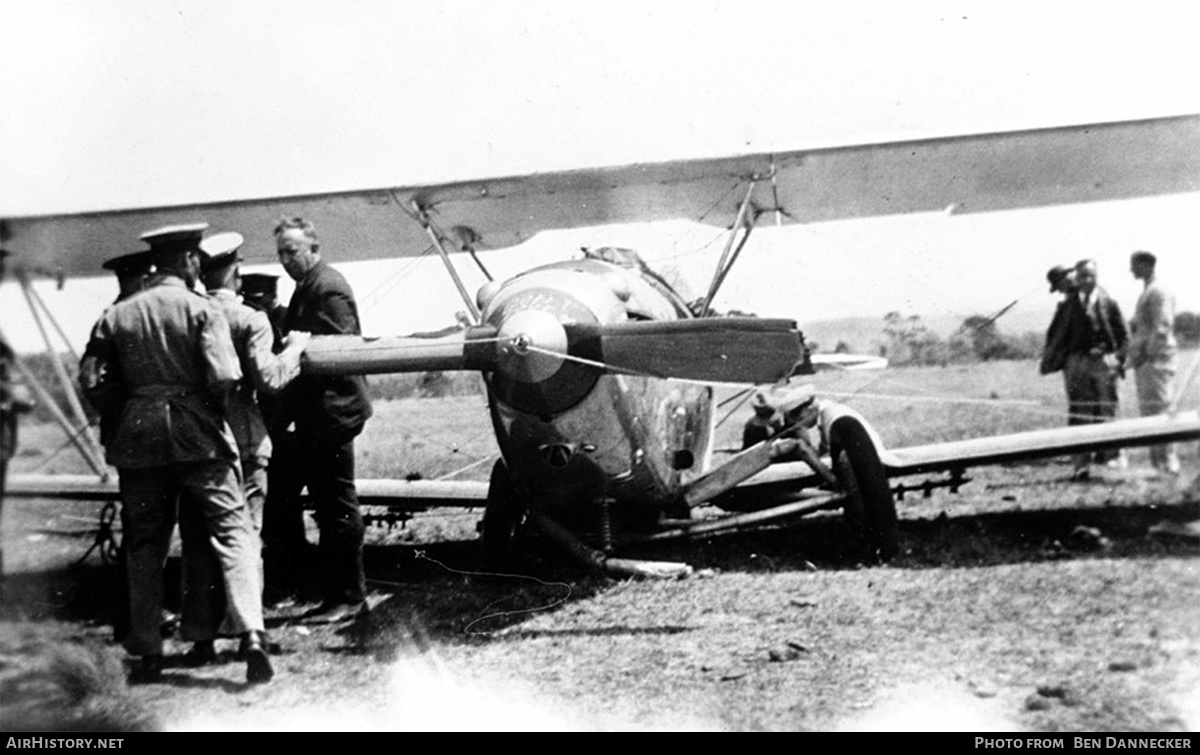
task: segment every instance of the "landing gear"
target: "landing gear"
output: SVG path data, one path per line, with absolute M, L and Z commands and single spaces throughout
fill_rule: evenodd
M 481 528 L 481 561 L 484 570 L 499 570 L 507 567 L 513 562 L 515 553 L 514 543 L 517 532 L 525 517 L 525 509 L 518 503 L 516 491 L 503 460 L 498 460 L 492 470 Z
M 897 520 L 894 501 L 887 476 L 871 438 L 862 423 L 851 417 L 842 417 L 835 422 L 830 432 L 830 443 L 836 473 L 845 490 L 844 515 L 866 558 L 873 561 L 888 561 L 898 552 Z
M 111 501 L 104 505 L 99 515 L 98 528 L 93 543 L 88 549 L 72 566 L 79 567 L 93 551 L 98 551 L 103 563 L 118 563 L 120 551 L 120 543 L 114 531 L 114 525 L 118 518 L 118 504 Z

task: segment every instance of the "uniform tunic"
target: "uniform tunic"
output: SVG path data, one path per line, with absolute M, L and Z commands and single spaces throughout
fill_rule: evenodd
M 180 278 L 166 274 L 152 280 L 145 292 L 107 308 L 93 329 L 81 372 L 84 390 L 102 412 L 120 402 L 119 417 L 106 450 L 107 460 L 119 469 L 130 607 L 130 631 L 125 640 L 126 649 L 137 655 L 161 655 L 162 639 L 159 629 L 163 592 L 163 568 L 179 507 L 186 513 L 179 519 L 185 552 L 202 544 L 213 549 L 219 563 L 236 633 L 263 630 L 258 571 L 258 545 L 240 491 L 237 444 L 224 415 L 224 395 L 242 376 L 226 318 L 206 296 L 190 290 Z
M 300 370 L 299 352 L 274 353 L 275 335 L 266 314 L 242 303 L 235 292 L 222 288 L 210 291 L 209 296 L 226 318 L 243 377 L 228 397 L 225 414 L 233 432 L 239 452 L 243 496 L 256 535 L 261 533 L 265 501 L 268 489 L 267 465 L 273 449 L 258 401 L 258 391 L 275 393 L 297 376 Z M 184 627 L 185 638 L 196 640 L 212 639 L 219 633 L 235 633 L 228 620 L 223 627 L 216 626 L 223 616 L 225 601 L 219 577 L 220 567 L 211 550 L 198 549 L 185 562 L 185 577 L 195 601 L 184 614 L 196 618 Z M 261 587 L 262 575 L 260 561 L 258 578 Z

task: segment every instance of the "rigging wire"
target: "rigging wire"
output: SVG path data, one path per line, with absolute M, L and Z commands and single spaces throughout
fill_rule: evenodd
M 434 479 L 437 481 L 443 481 L 457 476 L 494 460 L 499 457 L 499 454 L 494 453 L 477 460 L 461 468 L 442 475 Z M 458 449 L 456 448 L 453 450 L 457 453 Z
M 369 312 L 377 306 L 398 286 L 403 282 L 411 270 L 428 256 L 433 250 L 433 246 L 429 244 L 420 254 L 408 259 L 406 263 L 401 266 L 377 285 L 364 298 L 363 312 Z
M 51 463 L 67 448 L 71 446 L 86 432 L 95 425 L 90 424 L 76 427 L 72 433 L 68 434 L 66 440 L 61 443 L 50 455 L 39 463 L 30 473 L 35 474 L 39 472 Z
M 487 620 L 538 613 L 548 611 L 566 603 L 574 592 L 572 586 L 566 582 L 546 581 L 531 575 L 492 572 L 470 571 L 456 569 L 426 555 L 425 551 L 419 549 L 413 552 L 416 558 L 427 561 L 450 573 L 468 577 L 482 577 L 503 578 L 529 581 L 547 587 L 560 587 L 565 591 L 562 596 L 540 606 L 514 610 L 495 611 L 481 615 L 466 625 L 462 630 L 465 635 L 490 635 L 494 633 L 474 631 L 473 627 Z M 497 599 L 483 608 L 483 612 L 489 611 L 503 599 Z

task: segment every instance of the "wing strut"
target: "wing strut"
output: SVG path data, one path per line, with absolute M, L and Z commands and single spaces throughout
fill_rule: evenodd
M 783 211 L 779 201 L 777 179 L 777 169 L 774 154 L 771 157 L 771 179 L 773 206 L 776 227 L 782 227 L 783 221 Z
M 414 216 L 424 228 L 437 249 L 472 318 L 472 323 L 478 325 L 481 321 L 481 316 L 474 300 L 468 293 L 462 280 L 450 259 L 440 234 L 435 231 L 427 211 L 417 202 L 413 201 L 412 206 Z
M 747 215 L 751 205 L 751 201 L 757 182 L 757 177 L 752 179 L 745 197 L 739 207 L 737 217 L 730 231 L 730 235 L 728 239 L 699 312 L 700 317 L 707 316 L 712 302 L 719 289 L 745 243 L 749 233 L 749 226 L 746 222 Z M 746 232 L 741 242 L 731 258 L 730 253 L 739 230 L 744 228 Z
M 103 455 L 72 382 L 68 376 L 44 320 L 48 320 L 74 360 L 78 361 L 78 357 L 60 325 L 33 287 L 27 270 L 18 269 L 16 276 L 33 319 L 45 345 L 45 353 L 52 367 L 70 412 L 70 416 L 60 407 L 51 394 L 19 358 L 14 359 L 22 376 L 39 395 L 39 400 L 47 405 L 55 418 L 92 469 L 103 478 L 107 477 L 107 469 L 103 462 Z
M 47 407 L 55 421 L 68 436 L 68 438 L 95 473 L 103 480 L 108 480 L 108 470 L 92 445 L 91 436 L 86 434 L 86 426 L 82 433 L 63 412 L 56 401 L 19 356 L 14 353 L 13 363 L 24 382 L 33 389 L 40 403 Z M 0 332 L 0 338 L 5 337 Z
M 467 252 L 489 282 L 494 280 L 493 276 L 483 263 L 478 256 L 474 245 L 481 240 L 479 236 L 472 228 L 462 225 L 456 225 L 451 228 L 451 232 L 456 238 L 460 249 Z

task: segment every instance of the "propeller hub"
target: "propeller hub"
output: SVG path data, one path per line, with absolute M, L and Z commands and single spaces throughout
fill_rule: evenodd
M 537 310 L 522 310 L 505 319 L 498 332 L 497 358 L 498 368 L 511 379 L 526 383 L 535 383 L 550 379 L 561 367 L 568 349 L 568 340 L 566 331 L 558 318 L 548 312 Z

